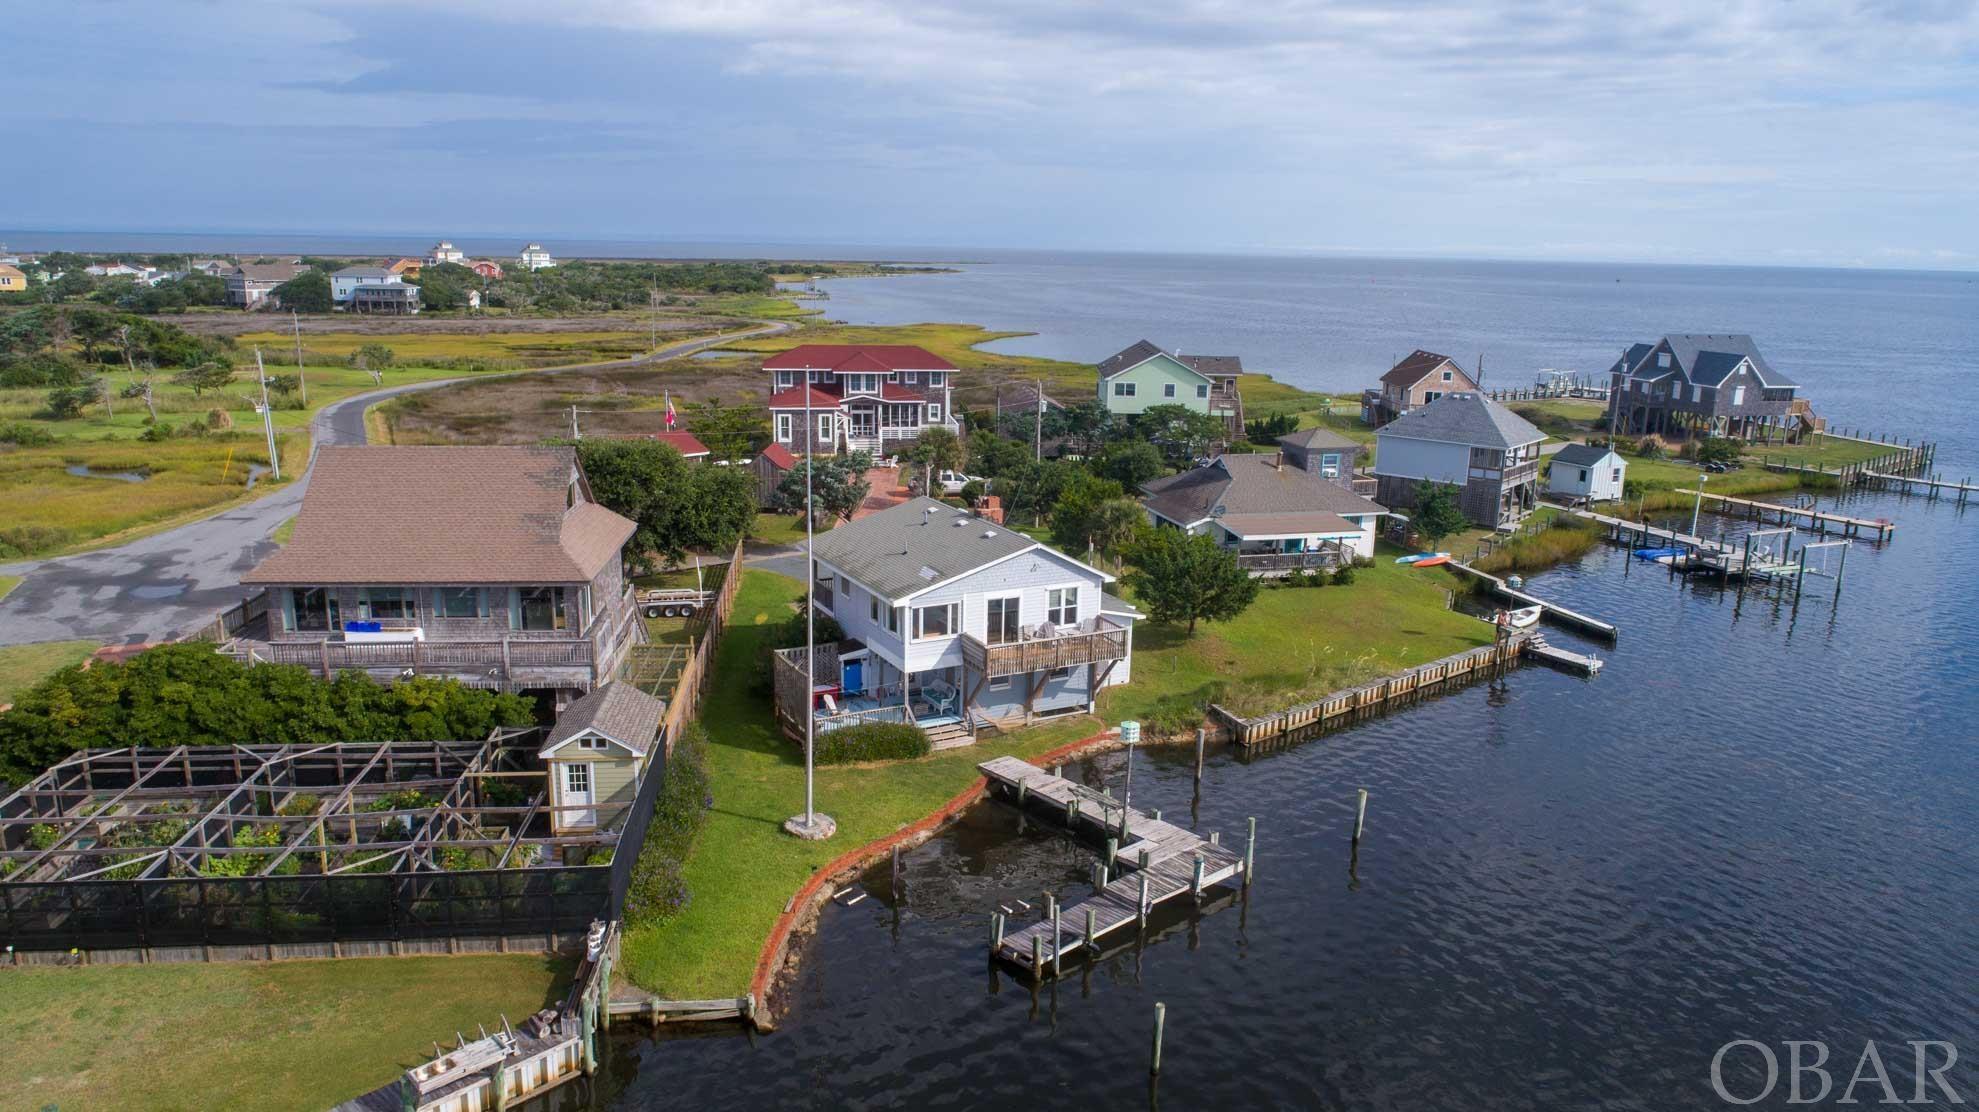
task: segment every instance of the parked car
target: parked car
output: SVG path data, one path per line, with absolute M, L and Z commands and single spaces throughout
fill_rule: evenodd
M 935 473 L 935 483 L 944 494 L 953 495 L 959 494 L 965 485 L 971 482 L 987 482 L 987 480 L 977 476 L 972 476 L 957 471 L 943 470 Z

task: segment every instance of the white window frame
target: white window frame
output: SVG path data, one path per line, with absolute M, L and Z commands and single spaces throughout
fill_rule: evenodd
M 611 743 L 602 737 L 590 736 L 578 738 L 578 749 L 592 751 L 605 751 L 609 749 Z
M 1658 368 L 1667 369 L 1671 364 L 1671 357 L 1670 352 L 1658 352 L 1656 364 Z
M 1007 691 L 1011 689 L 1011 675 L 1006 675 L 990 677 L 987 683 L 988 691 Z
M 1343 460 L 1342 454 L 1338 452 L 1326 452 L 1321 455 L 1321 473 L 1323 477 L 1335 478 L 1339 475 Z
M 776 440 L 781 443 L 790 443 L 794 436 L 794 414 L 786 412 L 780 412 L 776 415 Z
M 1198 384 L 1196 389 L 1197 393 L 1196 395 L 1198 399 L 1208 399 L 1210 387 L 1206 384 Z
M 928 423 L 939 423 L 942 418 L 942 407 L 940 403 L 931 403 L 927 404 L 927 419 Z
M 594 781 L 590 762 L 564 762 L 564 793 L 568 795 L 581 793 L 587 795 L 594 795 Z
M 796 384 L 796 372 L 781 370 L 775 372 L 775 386 L 778 390 L 794 388 Z
M 1736 407 L 1742 405 L 1744 400 L 1745 388 L 1744 384 L 1739 384 L 1734 387 L 1732 401 L 1732 405 Z
M 1172 398 L 1177 395 L 1176 383 L 1163 383 L 1163 397 L 1168 398 Z
M 484 590 L 478 587 L 438 587 L 433 590 L 433 615 L 437 618 L 476 618 L 485 617 L 487 613 L 487 605 Z M 447 604 L 447 592 L 454 592 L 456 600 L 464 595 L 472 601 L 471 612 L 466 614 L 451 613 Z
M 1023 612 L 1022 591 L 994 594 L 985 597 L 983 613 L 984 617 L 983 639 L 986 644 L 994 645 L 1011 644 L 1023 640 Z M 990 641 L 991 626 L 990 611 L 993 602 L 1016 600 L 1017 606 L 1016 615 L 1013 624 L 1016 630 L 1016 638 L 1011 641 Z
M 828 413 L 817 415 L 817 438 L 828 443 L 835 443 L 834 420 L 836 415 Z
M 941 640 L 958 635 L 960 631 L 960 605 L 956 602 L 947 602 L 914 607 L 912 622 L 912 639 L 917 642 Z M 937 610 L 946 612 L 947 628 L 945 632 L 931 634 L 924 632 L 924 615 Z
M 1045 620 L 1056 626 L 1075 626 L 1079 623 L 1082 606 L 1081 591 L 1083 584 L 1069 584 L 1047 588 L 1045 595 L 1046 599 Z M 1065 593 L 1070 592 L 1069 605 L 1071 616 L 1068 620 L 1064 618 L 1066 607 Z
M 1116 382 L 1114 385 L 1114 396 L 1119 397 L 1132 397 L 1136 396 L 1136 384 L 1131 382 Z
M 1692 383 L 1690 401 L 1694 403 L 1700 403 L 1703 386 Z
M 1070 680 L 1075 670 L 1074 666 L 1066 666 L 1057 669 L 1053 669 L 1047 672 L 1045 682 L 1062 681 Z
M 1446 369 L 1441 372 L 1441 382 L 1452 382 L 1454 378 L 1453 371 Z

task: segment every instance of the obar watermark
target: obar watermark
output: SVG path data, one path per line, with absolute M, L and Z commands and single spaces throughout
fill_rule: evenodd
M 1960 1105 L 1967 1103 L 1946 1076 L 1958 1060 L 1957 1048 L 1949 1041 L 1913 1040 L 1883 1048 L 1874 1040 L 1866 1041 L 1845 1081 L 1838 1081 L 1841 1062 L 1830 1068 L 1831 1050 L 1825 1042 L 1814 1040 L 1784 1040 L 1777 1051 L 1773 1045 L 1752 1039 L 1737 1039 L 1724 1044 L 1715 1052 L 1710 1065 L 1710 1085 L 1721 1100 L 1732 1105 L 1752 1105 L 1778 1096 L 1784 1083 L 1786 1103 Z

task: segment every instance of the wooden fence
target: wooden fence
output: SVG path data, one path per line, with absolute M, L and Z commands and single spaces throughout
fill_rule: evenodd
M 706 622 L 688 648 L 661 725 L 661 735 L 669 752 L 680 733 L 697 714 L 700 700 L 712 671 L 712 658 L 733 610 L 735 598 L 743 577 L 743 548 L 739 540 L 729 561 L 720 586 L 705 612 Z
M 268 609 L 268 593 L 264 590 L 221 612 L 210 622 L 179 640 L 188 641 L 204 641 L 223 644 L 237 636 L 245 629 L 265 617 Z

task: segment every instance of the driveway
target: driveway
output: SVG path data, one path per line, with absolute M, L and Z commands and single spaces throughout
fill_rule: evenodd
M 70 556 L 0 566 L 0 573 L 25 576 L 25 581 L 0 601 L 0 645 L 87 638 L 113 644 L 164 640 L 190 632 L 242 598 L 239 578 L 278 547 L 268 538 L 280 524 L 297 513 L 309 478 L 306 474 L 286 488 L 206 518 L 112 548 Z M 394 396 L 442 387 L 463 380 L 447 379 L 382 389 L 352 396 L 322 408 L 310 426 L 315 446 L 365 444 L 364 411 L 371 405 Z M 787 331 L 795 325 L 770 321 L 754 329 L 665 346 L 648 355 L 626 360 L 524 371 L 514 374 L 552 374 L 577 370 L 620 369 L 669 360 L 746 336 Z M 480 374 L 475 381 L 505 376 Z

